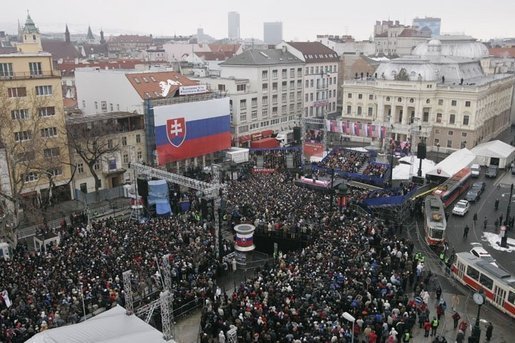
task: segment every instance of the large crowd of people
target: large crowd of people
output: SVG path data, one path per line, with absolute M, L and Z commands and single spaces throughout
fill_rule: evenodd
M 149 298 L 162 287 L 156 263 L 164 254 L 169 254 L 174 291 L 174 309 L 195 300 L 207 304 L 202 319 L 203 341 L 212 341 L 226 335 L 230 325 L 235 325 L 242 342 L 345 342 L 351 328 L 341 315 L 345 310 L 357 318 L 357 330 L 382 337 L 398 336 L 411 327 L 418 312 L 407 293 L 408 287 L 424 288 L 421 263 L 413 258 L 413 244 L 396 239 L 391 229 L 372 217 L 355 212 L 352 208 L 330 211 L 329 195 L 295 186 L 294 177 L 287 173 L 278 172 L 270 175 L 250 174 L 244 178 L 228 181 L 225 193 L 228 225 L 235 224 L 235 219 L 254 223 L 258 230 L 308 235 L 313 242 L 305 249 L 279 256 L 273 264 L 265 265 L 254 278 L 238 286 L 232 296 L 218 294 L 215 290 L 216 272 L 223 269 L 215 257 L 214 230 L 207 217 L 202 218 L 200 204 L 192 201 L 191 211 L 168 218 L 154 218 L 145 223 L 139 223 L 110 219 L 86 225 L 74 221 L 74 225 L 63 225 L 59 232 L 61 243 L 41 252 L 30 251 L 23 244 L 19 245 L 12 260 L 0 261 L 0 288 L 7 291 L 12 304 L 8 307 L 5 298 L 0 297 L 0 342 L 23 342 L 36 333 L 49 328 L 75 323 L 84 315 L 118 304 L 124 305 L 123 272 L 130 269 L 134 274 L 132 286 L 136 298 Z M 359 154 L 344 153 L 343 157 L 355 165 L 361 158 Z M 352 198 L 362 199 L 367 192 L 351 189 Z M 231 251 L 230 244 L 224 242 L 222 255 Z
M 171 275 L 174 286 L 174 308 L 178 308 L 192 301 L 201 299 L 211 293 L 217 267 L 217 261 L 214 254 L 214 231 L 205 221 L 199 220 L 198 212 L 191 212 L 170 218 L 150 220 L 144 224 L 110 219 L 89 225 L 63 226 L 59 232 L 61 239 L 59 246 L 52 246 L 45 252 L 30 251 L 22 244 L 18 246 L 13 258 L 8 261 L 0 260 L 0 290 L 6 290 L 12 304 L 8 308 L 4 297 L 0 297 L 0 342 L 23 342 L 36 333 L 47 329 L 77 322 L 85 313 L 89 315 L 99 309 L 108 308 L 115 304 L 124 304 L 123 281 L 122 273 L 130 269 L 133 273 L 132 287 L 135 298 L 150 297 L 153 291 L 159 290 L 162 282 L 157 275 L 157 260 L 161 261 L 163 255 L 170 254 Z M 223 249 L 229 251 L 230 245 L 224 244 Z
M 201 323 L 203 331 L 202 342 L 223 341 L 231 325 L 237 328 L 238 341 L 245 342 L 350 342 L 352 326 L 343 315 L 346 311 L 356 319 L 355 334 L 360 334 L 369 342 L 399 342 L 402 336 L 410 332 L 419 317 L 429 318 L 427 306 L 418 306 L 412 295 L 412 289 L 417 294 L 424 294 L 429 278 L 424 269 L 423 262 L 415 257 L 412 243 L 397 239 L 392 231 L 372 217 L 363 216 L 349 208 L 342 214 L 325 215 L 317 227 L 321 236 L 304 249 L 279 256 L 274 264 L 264 266 L 254 277 L 239 285 L 231 296 L 225 295 L 211 298 L 205 307 Z
M 319 165 L 322 167 L 352 173 L 360 173 L 362 168 L 368 163 L 369 159 L 367 153 L 360 152 L 347 149 L 334 149 Z

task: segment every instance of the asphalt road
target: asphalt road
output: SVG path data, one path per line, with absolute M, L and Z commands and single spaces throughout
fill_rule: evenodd
M 501 171 L 496 179 L 485 178 L 485 168 L 483 167 L 480 178 L 472 179 L 474 181 L 486 181 L 486 188 L 478 202 L 472 203 L 470 210 L 463 218 L 452 214 L 449 216 L 447 230 L 447 238 L 450 248 L 454 248 L 456 252 L 469 251 L 474 245 L 471 243 L 479 243 L 496 259 L 497 263 L 513 275 L 515 275 L 515 245 L 508 245 L 509 249 L 500 250 L 495 241 L 501 241 L 494 236 L 498 233 L 499 226 L 495 227 L 495 222 L 502 214 L 505 219 L 506 215 L 511 184 L 515 182 L 515 178 L 509 170 L 505 171 Z M 513 197 L 510 212 L 510 216 L 515 216 L 515 197 Z M 467 239 L 463 239 L 463 231 L 467 223 L 470 229 Z M 515 228 L 508 232 L 508 238 L 515 239 Z M 495 200 L 499 198 L 499 209 L 495 211 Z M 474 213 L 477 213 L 478 219 L 474 226 L 473 219 Z M 486 216 L 488 222 L 486 230 L 483 229 Z M 448 210 L 452 211 L 453 204 Z M 464 198 L 464 194 L 460 198 Z M 490 241 L 486 238 L 490 237 Z

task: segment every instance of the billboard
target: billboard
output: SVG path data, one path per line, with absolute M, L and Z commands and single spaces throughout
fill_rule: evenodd
M 160 166 L 170 162 L 201 156 L 230 148 L 231 144 L 230 121 L 230 110 L 229 97 L 223 98 L 154 107 L 154 116 L 157 157 Z

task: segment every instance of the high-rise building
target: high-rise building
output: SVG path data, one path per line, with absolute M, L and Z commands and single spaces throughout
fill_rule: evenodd
M 283 31 L 282 22 L 265 22 L 264 25 L 264 42 L 267 44 L 275 44 L 273 45 L 280 43 L 283 39 Z
M 421 30 L 425 28 L 431 30 L 431 37 L 440 36 L 441 18 L 429 17 L 425 17 L 423 18 L 415 18 L 414 17 L 412 26 L 417 29 Z
M 228 13 L 228 38 L 232 40 L 236 40 L 240 39 L 240 16 L 238 12 L 236 12 L 232 11 Z

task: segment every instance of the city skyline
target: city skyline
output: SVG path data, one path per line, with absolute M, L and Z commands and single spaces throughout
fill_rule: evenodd
M 156 36 L 190 35 L 196 33 L 197 28 L 203 28 L 205 33 L 218 39 L 227 38 L 227 13 L 233 11 L 240 13 L 240 38 L 263 38 L 263 23 L 278 21 L 283 22 L 283 36 L 285 40 L 315 40 L 317 34 L 352 35 L 358 40 L 367 40 L 373 33 L 373 27 L 376 20 L 398 20 L 403 24 L 410 25 L 414 17 L 440 17 L 442 21 L 442 33 L 463 33 L 482 40 L 501 37 L 515 37 L 515 25 L 511 24 L 510 14 L 515 10 L 515 3 L 504 0 L 496 1 L 497 8 L 502 10 L 492 11 L 485 5 L 459 0 L 452 2 L 435 0 L 430 3 L 415 3 L 404 0 L 391 0 L 386 7 L 383 2 L 376 0 L 368 2 L 366 8 L 360 3 L 344 3 L 333 0 L 320 0 L 315 9 L 305 6 L 299 6 L 297 2 L 264 0 L 258 3 L 249 3 L 232 0 L 226 0 L 216 5 L 203 0 L 191 3 L 186 7 L 178 7 L 168 2 L 161 2 L 158 7 L 147 8 L 139 6 L 130 7 L 130 3 L 114 0 L 109 1 L 93 0 L 87 3 L 58 0 L 50 0 L 44 8 L 37 0 L 29 0 L 22 3 L 10 2 L 0 14 L 0 29 L 10 33 L 17 28 L 17 19 L 23 24 L 28 9 L 35 22 L 42 32 L 63 32 L 67 23 L 72 33 L 80 33 L 90 25 L 96 34 L 103 28 L 107 35 L 125 33 L 152 34 Z

